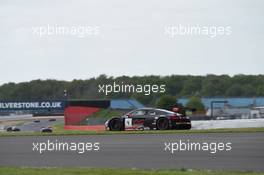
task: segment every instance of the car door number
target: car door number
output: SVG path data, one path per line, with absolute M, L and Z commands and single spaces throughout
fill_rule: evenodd
M 126 118 L 125 121 L 125 128 L 130 127 L 132 127 L 132 118 Z

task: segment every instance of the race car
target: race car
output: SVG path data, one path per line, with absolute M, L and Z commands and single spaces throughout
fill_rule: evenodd
M 6 128 L 7 133 L 8 132 L 13 132 L 11 131 L 16 132 L 17 132 L 21 130 L 15 126 L 10 126 Z
M 108 120 L 105 123 L 106 130 L 114 131 L 131 130 L 151 130 L 155 129 L 158 130 L 179 129 L 191 129 L 191 122 L 189 118 L 181 114 L 166 110 L 162 109 L 152 108 L 141 108 L 134 110 L 120 117 L 115 117 Z
M 53 132 L 52 127 L 42 127 L 40 130 L 41 132 L 46 133 L 52 133 Z

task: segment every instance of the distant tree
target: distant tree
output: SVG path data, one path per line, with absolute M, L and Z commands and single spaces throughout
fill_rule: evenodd
M 257 87 L 257 96 L 264 96 L 264 85 L 261 85 Z
M 190 98 L 186 105 L 186 107 L 192 109 L 196 109 L 196 111 L 205 111 L 205 107 L 203 103 L 202 102 L 201 98 L 197 96 L 194 96 Z
M 226 75 L 217 76 L 215 75 L 208 75 L 203 79 L 202 86 L 201 95 L 207 97 L 224 96 L 226 90 L 229 86 L 230 77 Z
M 166 83 L 166 93 L 173 96 L 179 96 L 180 92 L 181 92 L 184 85 L 184 81 L 186 81 L 186 76 L 174 75 L 170 75 L 172 76 L 166 76 L 162 78 L 162 79 L 164 83 L 165 85 Z
M 199 94 L 199 93 L 201 90 L 201 78 L 199 77 L 191 77 L 185 81 L 184 85 L 180 94 L 182 96 L 188 97 L 191 96 Z
M 177 101 L 176 97 L 168 95 L 163 95 L 165 96 L 161 96 L 158 100 L 157 103 L 156 107 L 157 105 L 157 108 L 167 109 L 168 110 L 172 110 L 172 109 L 177 103 Z
M 155 106 L 160 96 L 165 94 L 152 93 L 147 96 L 142 93 L 111 93 L 107 96 L 103 93 L 98 93 L 98 85 L 103 85 L 115 82 L 126 84 L 139 84 L 143 85 L 148 84 L 155 84 L 159 85 L 164 84 L 166 85 L 166 95 L 173 96 L 178 98 L 183 97 L 201 96 L 206 97 L 249 97 L 264 96 L 264 75 L 236 75 L 232 77 L 225 75 L 211 75 L 201 76 L 181 75 L 159 76 L 154 75 L 148 76 L 125 76 L 113 77 L 102 74 L 100 76 L 84 80 L 80 80 L 76 79 L 72 81 L 46 80 L 34 80 L 29 82 L 15 83 L 8 83 L 0 85 L 0 100 L 20 100 L 43 99 L 56 99 L 63 98 L 63 92 L 65 88 L 68 93 L 68 98 L 93 99 L 102 99 L 109 98 L 107 99 L 120 98 L 134 98 L 140 101 L 147 106 Z
M 243 86 L 242 90 L 243 90 L 242 94 L 244 95 L 242 96 L 251 97 L 256 96 L 257 92 L 256 88 L 254 88 L 251 84 L 247 84 Z
M 243 94 L 243 90 L 242 86 L 238 84 L 235 84 L 233 85 L 229 88 L 228 88 L 226 92 L 226 96 L 230 97 L 234 97 L 245 96 Z
M 149 106 L 149 105 L 151 106 L 155 105 L 154 96 L 152 95 L 148 95 L 148 96 L 137 93 L 136 93 L 131 96 L 131 97 L 137 100 L 143 104 Z

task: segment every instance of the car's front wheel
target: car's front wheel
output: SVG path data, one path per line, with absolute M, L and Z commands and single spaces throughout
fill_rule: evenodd
M 112 118 L 114 119 L 111 119 L 109 123 L 109 127 L 110 131 L 119 131 L 123 130 L 123 123 L 121 119 L 117 118 Z
M 160 130 L 165 130 L 169 129 L 169 119 L 162 117 L 163 118 L 159 118 L 156 123 L 157 125 L 157 129 Z

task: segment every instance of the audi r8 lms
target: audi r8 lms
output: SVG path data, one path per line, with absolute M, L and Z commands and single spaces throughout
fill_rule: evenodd
M 189 118 L 178 113 L 162 109 L 150 108 L 141 108 L 132 111 L 120 117 L 115 117 L 108 120 L 105 123 L 106 130 L 114 131 L 131 130 L 151 130 L 155 129 L 158 130 L 179 129 L 191 129 L 191 122 Z
M 42 127 L 40 130 L 41 132 L 46 133 L 52 133 L 53 131 L 51 127 Z

